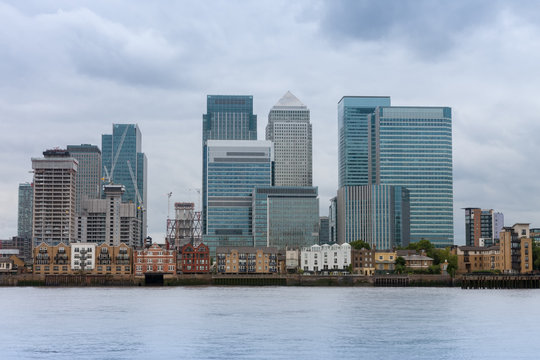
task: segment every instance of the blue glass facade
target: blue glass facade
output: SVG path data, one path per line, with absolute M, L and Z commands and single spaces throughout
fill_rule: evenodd
M 207 113 L 203 115 L 203 137 L 202 141 L 203 149 L 202 217 L 202 222 L 203 234 L 207 234 L 207 196 L 206 192 L 207 186 L 207 150 L 206 148 L 207 140 L 257 140 L 257 116 L 253 114 L 253 96 L 239 95 L 207 95 Z
M 452 130 L 451 109 L 447 107 L 379 107 L 372 118 L 375 129 L 375 138 L 370 139 L 376 146 L 376 151 L 370 159 L 370 164 L 374 164 L 376 183 L 407 187 L 410 192 L 410 242 L 416 242 L 424 238 L 441 247 L 453 245 L 453 186 L 452 163 Z
M 206 157 L 205 161 L 207 178 L 204 191 L 205 197 L 204 201 L 207 206 L 207 219 L 206 219 L 203 239 L 214 254 L 216 246 L 253 246 L 252 207 L 252 190 L 257 187 L 270 186 L 272 179 L 272 166 L 273 156 L 272 143 L 268 141 L 232 141 L 208 140 L 205 151 Z
M 102 163 L 103 169 L 102 173 L 105 178 L 109 178 L 115 184 L 124 185 L 126 190 L 122 197 L 122 202 L 132 202 L 136 204 L 139 212 L 138 216 L 143 223 L 140 242 L 141 246 L 143 240 L 146 236 L 146 213 L 144 209 L 147 197 L 147 160 L 145 155 L 142 151 L 142 136 L 138 125 L 134 124 L 113 124 L 113 134 L 102 134 Z M 136 194 L 135 185 L 143 202 L 143 204 L 140 203 Z M 134 174 L 132 179 L 131 172 Z
M 338 104 L 338 141 L 339 145 L 338 162 L 338 179 L 339 187 L 350 185 L 365 185 L 370 184 L 368 162 L 368 157 L 371 151 L 372 144 L 369 143 L 368 122 L 369 115 L 373 113 L 378 106 L 391 106 L 390 97 L 358 97 L 346 96 L 341 99 Z
M 23 183 L 19 184 L 18 193 L 18 237 L 26 239 L 32 239 L 33 209 L 33 186 L 29 183 Z
M 299 248 L 313 245 L 318 243 L 319 221 L 319 210 L 318 191 L 317 187 L 258 187 L 253 190 L 253 233 L 255 246 L 271 246 L 279 249 L 292 248 Z
M 342 186 L 338 191 L 338 238 L 340 243 L 347 243 L 358 240 L 366 241 L 380 250 L 391 249 L 396 246 L 406 246 L 409 242 L 409 203 L 409 191 L 403 187 L 384 185 L 367 185 L 363 186 Z

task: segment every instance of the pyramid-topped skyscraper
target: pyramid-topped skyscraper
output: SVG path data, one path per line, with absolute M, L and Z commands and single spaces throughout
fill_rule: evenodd
M 271 140 L 274 144 L 274 160 L 275 158 L 274 183 L 275 186 L 312 186 L 312 126 L 310 123 L 310 110 L 298 98 L 289 91 L 271 108 L 268 117 L 268 124 L 266 128 L 266 140 Z

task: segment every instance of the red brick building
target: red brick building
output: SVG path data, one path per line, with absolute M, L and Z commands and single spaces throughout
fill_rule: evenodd
M 173 250 L 169 250 L 163 249 L 159 244 L 154 244 L 149 247 L 133 251 L 134 266 L 134 274 L 137 276 L 141 276 L 148 273 L 176 274 L 176 252 Z
M 184 245 L 181 250 L 179 256 L 179 269 L 183 274 L 210 273 L 210 257 L 209 248 L 204 244 L 202 243 L 196 246 L 189 244 Z

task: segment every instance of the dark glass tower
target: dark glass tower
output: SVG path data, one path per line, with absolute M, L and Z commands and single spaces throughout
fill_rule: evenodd
M 141 237 L 139 245 L 143 245 L 143 240 L 146 236 L 147 218 L 146 210 L 147 198 L 147 160 L 146 156 L 142 151 L 142 136 L 138 125 L 134 124 L 113 124 L 113 134 L 102 134 L 102 161 L 103 169 L 102 173 L 106 182 L 111 182 L 115 184 L 124 185 L 125 191 L 122 197 L 122 202 L 131 202 L 136 204 L 139 218 L 142 222 L 142 226 Z
M 202 141 L 203 149 L 203 173 L 202 196 L 202 224 L 203 234 L 207 234 L 207 206 L 208 202 L 206 190 L 207 186 L 207 140 L 257 140 L 257 115 L 253 115 L 253 96 L 237 95 L 207 95 L 207 113 L 203 115 L 203 137 Z

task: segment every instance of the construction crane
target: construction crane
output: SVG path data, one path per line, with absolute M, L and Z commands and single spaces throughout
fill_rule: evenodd
M 140 195 L 133 170 L 131 164 L 129 160 L 127 160 L 128 169 L 132 180 L 135 191 L 138 201 L 139 205 L 138 209 L 139 209 L 142 211 L 144 211 L 144 205 Z

